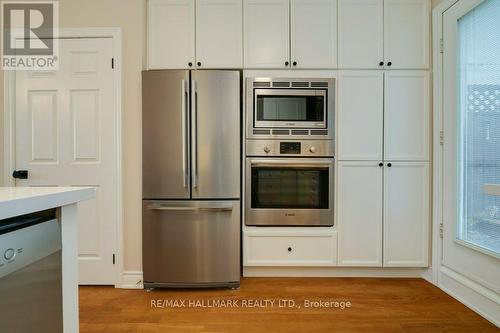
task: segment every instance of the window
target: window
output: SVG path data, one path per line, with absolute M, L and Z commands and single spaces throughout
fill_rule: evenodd
M 458 61 L 459 116 L 458 133 L 459 178 L 458 182 L 459 218 L 458 239 L 493 252 L 500 254 L 500 196 L 486 194 L 484 188 L 485 184 L 500 184 L 500 19 L 500 0 L 486 0 L 459 20 L 458 25 L 459 46 Z

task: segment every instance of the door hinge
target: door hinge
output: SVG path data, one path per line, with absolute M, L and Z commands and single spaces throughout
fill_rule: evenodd
M 114 58 L 112 58 L 111 61 L 111 66 L 113 70 L 114 68 Z
M 439 235 L 441 239 L 443 238 L 444 228 L 442 221 L 439 225 Z
M 113 265 L 115 265 L 115 261 L 116 263 L 115 258 L 115 254 L 114 253 L 112 257 L 112 261 Z
M 444 131 L 441 130 L 440 133 L 440 145 L 443 146 L 444 144 Z
M 440 52 L 441 54 L 444 53 L 444 41 L 442 37 L 440 40 L 440 47 L 439 45 L 440 49 Z

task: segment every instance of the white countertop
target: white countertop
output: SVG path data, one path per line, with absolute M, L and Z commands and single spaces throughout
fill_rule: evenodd
M 3 219 L 34 212 L 63 206 L 90 199 L 95 196 L 95 189 L 91 187 L 0 187 L 0 219 Z

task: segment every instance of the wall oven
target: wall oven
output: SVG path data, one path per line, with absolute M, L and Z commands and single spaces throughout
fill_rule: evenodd
M 330 154 L 333 150 L 332 143 L 327 141 L 270 141 L 256 142 L 247 140 L 246 176 L 246 209 L 245 224 L 251 226 L 332 226 L 334 219 L 333 209 L 334 205 L 334 159 Z
M 334 90 L 335 79 L 305 79 L 261 78 L 248 78 L 246 82 L 246 103 L 247 127 L 246 132 L 247 138 L 286 138 L 292 136 L 296 138 L 311 139 L 318 138 L 333 139 Z

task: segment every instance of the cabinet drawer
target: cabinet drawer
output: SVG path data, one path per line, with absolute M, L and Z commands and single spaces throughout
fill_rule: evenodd
M 334 266 L 337 262 L 337 232 L 307 234 L 293 233 L 280 233 L 246 232 L 244 238 L 244 266 Z

